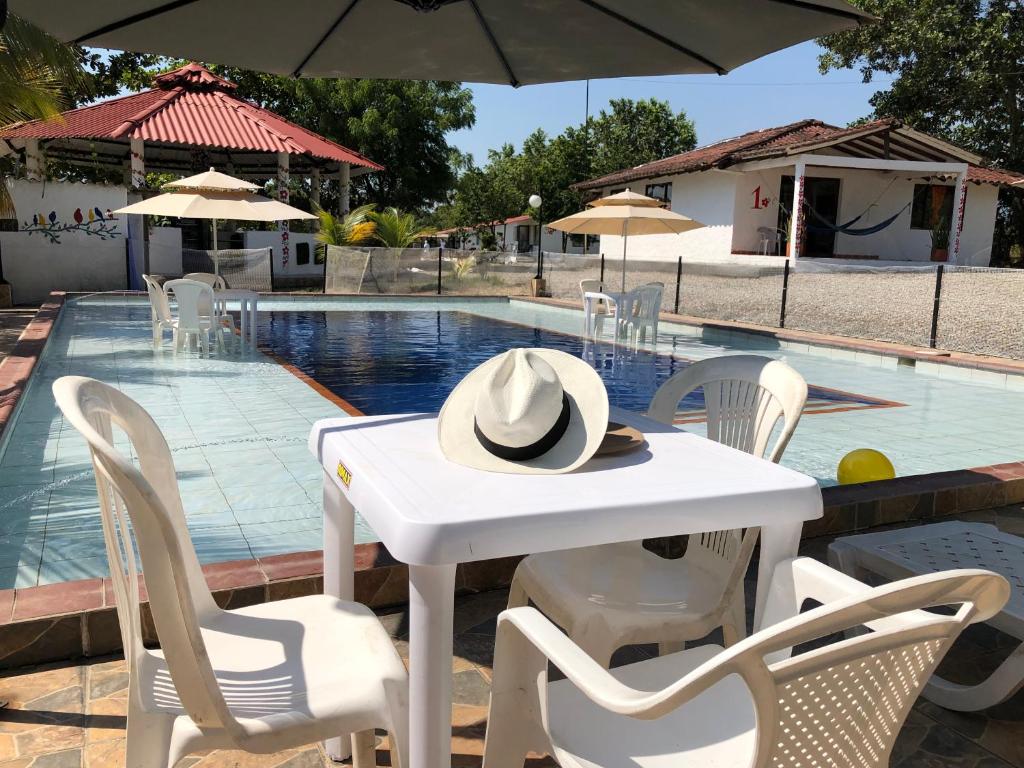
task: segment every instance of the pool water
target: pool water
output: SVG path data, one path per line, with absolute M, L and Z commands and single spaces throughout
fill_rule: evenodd
M 822 485 L 834 484 L 837 461 L 851 449 L 868 446 L 886 452 L 902 476 L 1024 459 L 1024 378 L 921 362 L 911 368 L 883 356 L 776 341 L 753 335 L 662 323 L 655 348 L 634 353 L 608 344 L 585 344 L 580 338 L 581 312 L 519 301 L 455 299 L 260 298 L 260 335 L 276 356 L 230 352 L 207 358 L 152 349 L 148 305 L 143 298 L 112 296 L 70 301 L 64 308 L 4 439 L 0 461 L 0 589 L 107 575 L 107 566 L 90 460 L 84 441 L 57 410 L 49 387 L 60 375 L 87 375 L 117 386 L 149 411 L 165 434 L 174 460 L 189 529 L 201 563 L 254 558 L 321 547 L 322 470 L 305 445 L 310 428 L 316 419 L 347 416 L 338 397 L 366 414 L 438 409 L 450 388 L 480 361 L 511 346 L 548 346 L 582 356 L 594 365 L 608 386 L 611 401 L 626 408 L 643 410 L 660 382 L 692 361 L 723 354 L 756 353 L 787 361 L 808 380 L 812 397 L 782 463 L 817 478 Z M 699 393 L 684 403 L 686 429 L 703 432 Z M 330 398 L 282 364 L 281 358 L 331 392 Z M 375 541 L 374 531 L 358 520 L 356 541 Z
M 510 348 L 540 347 L 562 351 L 589 361 L 604 381 L 611 404 L 637 412 L 645 411 L 660 384 L 690 364 L 683 357 L 603 342 L 585 341 L 581 336 L 461 311 L 410 311 L 398 313 L 379 311 L 276 311 L 261 318 L 259 331 L 260 343 L 366 415 L 438 412 L 451 391 L 474 367 Z M 809 385 L 809 401 L 816 409 L 828 404 L 853 406 L 891 405 L 885 401 Z M 704 407 L 702 390 L 695 391 L 686 397 L 678 409 L 697 418 Z

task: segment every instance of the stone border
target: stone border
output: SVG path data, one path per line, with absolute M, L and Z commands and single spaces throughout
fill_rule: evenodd
M 66 297 L 65 292 L 51 292 L 47 301 L 41 305 L 36 314 L 23 331 L 11 352 L 0 365 L 0 438 L 1 440 L 16 410 L 18 403 L 28 384 L 32 373 L 45 347 L 51 332 L 59 316 Z

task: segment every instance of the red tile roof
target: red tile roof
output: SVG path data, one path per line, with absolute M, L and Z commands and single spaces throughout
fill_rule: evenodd
M 155 88 L 65 112 L 60 120 L 22 122 L 0 130 L 0 139 L 32 138 L 41 139 L 141 139 L 145 141 L 272 153 L 285 152 L 381 170 L 382 166 L 347 148 L 316 134 L 235 95 L 236 86 L 197 64 L 190 64 L 155 78 Z
M 809 119 L 778 127 L 754 131 L 677 155 L 619 171 L 574 185 L 578 189 L 587 190 L 623 184 L 638 180 L 726 167 L 742 161 L 772 157 L 799 151 L 801 147 L 811 147 L 823 141 L 831 141 L 868 133 L 900 128 L 904 125 L 894 119 L 882 119 L 849 128 L 841 128 L 818 121 Z M 968 171 L 968 179 L 977 183 L 1006 185 L 1024 181 L 1024 174 L 970 164 Z

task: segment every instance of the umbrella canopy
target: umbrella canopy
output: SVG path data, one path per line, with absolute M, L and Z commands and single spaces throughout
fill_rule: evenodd
M 813 38 L 856 27 L 873 18 L 842 0 L 511 0 L 294 0 L 284 5 L 277 0 L 107 0 L 84 5 L 78 0 L 8 0 L 11 11 L 63 40 L 80 45 L 164 54 L 292 76 L 450 80 L 518 85 L 595 78 L 693 73 L 724 73 L 761 56 Z
M 703 227 L 702 223 L 663 207 L 662 201 L 635 193 L 628 190 L 592 202 L 587 209 L 547 224 L 551 228 L 572 234 L 615 235 L 623 237 L 622 290 L 625 291 L 626 253 L 627 242 L 630 235 L 677 234 Z
M 300 219 L 317 219 L 315 215 L 293 207 L 279 201 L 255 194 L 251 191 L 260 188 L 255 184 L 220 173 L 212 168 L 207 172 L 166 184 L 172 191 L 120 208 L 112 213 L 170 216 L 184 218 L 213 219 L 213 242 L 215 272 L 219 273 L 216 221 L 226 219 L 267 222 Z
M 218 191 L 237 192 L 241 191 L 254 192 L 261 188 L 258 185 L 218 172 L 212 166 L 208 171 L 186 178 L 170 182 L 164 185 L 164 189 L 181 190 L 185 189 L 196 191 Z
M 117 214 L 139 214 L 208 219 L 226 219 L 267 222 L 300 219 L 317 219 L 315 215 L 266 197 L 249 193 L 215 192 L 195 192 L 190 191 L 170 192 L 129 205 L 113 212 Z

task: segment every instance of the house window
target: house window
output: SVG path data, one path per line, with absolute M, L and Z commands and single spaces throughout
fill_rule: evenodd
M 672 182 L 665 183 L 647 184 L 645 192 L 646 196 L 659 200 L 665 204 L 671 204 L 672 196 Z
M 911 218 L 911 229 L 917 229 L 930 230 L 943 222 L 948 226 L 952 220 L 955 191 L 953 186 L 925 184 L 916 184 L 914 188 Z
M 532 232 L 534 228 L 532 225 L 524 224 L 516 226 L 516 235 L 517 249 L 521 251 L 528 250 L 532 247 Z
M 296 244 L 296 265 L 308 265 L 310 262 L 310 244 L 307 242 L 300 242 Z
M 621 193 L 626 191 L 626 190 L 625 186 L 621 188 L 617 188 L 610 191 L 609 195 L 613 195 Z
M 570 234 L 569 237 L 570 242 L 573 247 L 583 247 L 584 243 L 585 236 L 582 234 Z

